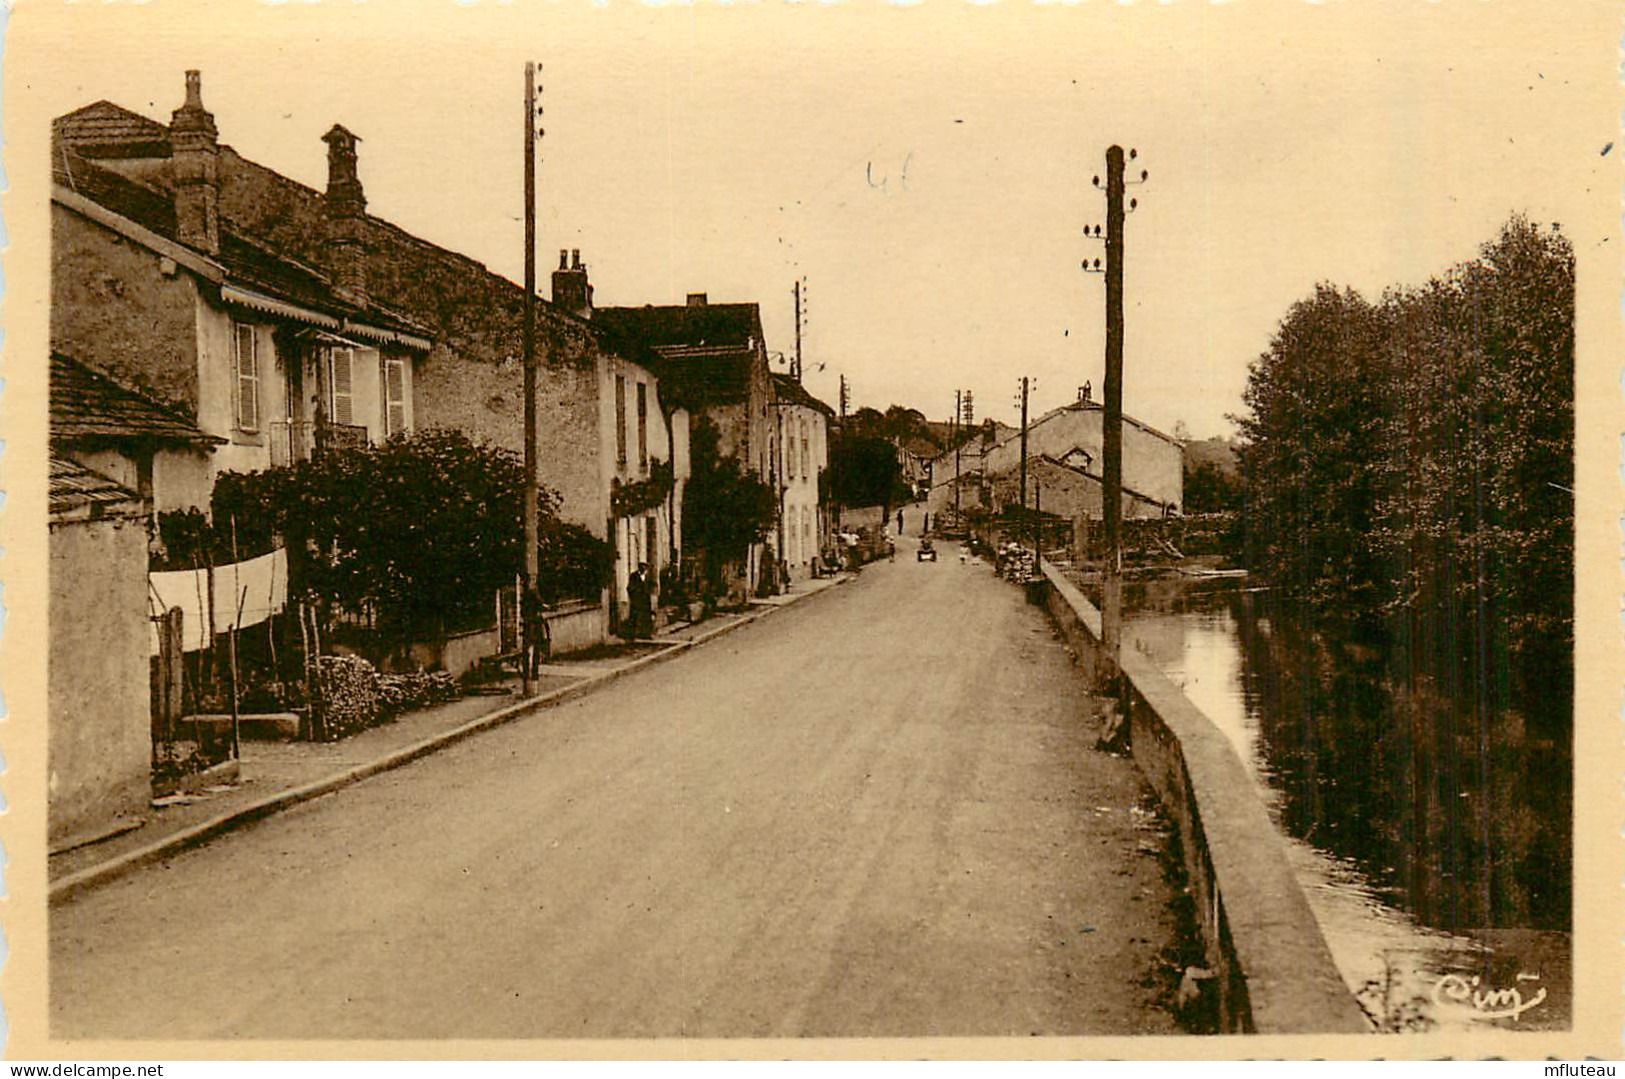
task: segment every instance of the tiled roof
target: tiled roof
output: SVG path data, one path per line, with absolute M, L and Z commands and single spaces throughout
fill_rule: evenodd
M 776 394 L 780 401 L 792 403 L 817 410 L 828 416 L 835 415 L 832 408 L 809 393 L 802 384 L 788 374 L 775 372 L 772 377 Z
M 170 156 L 169 130 L 166 126 L 108 101 L 102 100 L 59 117 L 53 122 L 53 138 L 88 157 L 109 156 Z
M 105 476 L 75 462 L 53 456 L 50 460 L 49 491 L 49 511 L 53 514 L 61 514 L 87 506 L 94 507 L 141 501 L 140 496 Z
M 155 402 L 68 357 L 53 352 L 50 373 L 50 432 L 52 439 L 64 442 L 110 442 L 138 440 L 151 443 L 205 447 L 225 440 L 209 434 Z
M 422 324 L 375 303 L 362 310 L 335 294 L 331 280 L 318 270 L 279 253 L 236 230 L 222 218 L 220 229 L 220 251 L 210 257 L 224 268 L 232 282 L 338 317 L 352 317 L 381 328 L 432 338 L 433 332 Z M 141 182 L 99 165 L 64 145 L 53 156 L 53 179 L 57 183 L 173 242 L 177 239 L 172 193 L 154 184 Z
M 758 305 L 754 303 L 711 304 L 600 308 L 593 311 L 593 321 L 629 335 L 652 347 L 678 346 L 691 347 L 728 347 L 741 350 L 754 348 L 760 335 Z
M 592 322 L 613 343 L 651 349 L 661 358 L 655 370 L 661 380 L 663 398 L 692 409 L 708 405 L 736 403 L 749 396 L 752 366 L 759 360 L 760 324 L 757 304 L 750 303 L 599 308 L 593 311 Z

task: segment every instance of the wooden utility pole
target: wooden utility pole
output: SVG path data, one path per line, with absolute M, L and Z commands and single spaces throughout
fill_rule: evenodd
M 801 383 L 803 370 L 802 355 L 803 305 L 802 292 L 802 282 L 799 278 L 794 284 L 795 348 L 792 376 L 797 383 Z
M 1107 150 L 1107 176 L 1106 299 L 1103 513 L 1107 548 L 1104 581 L 1103 642 L 1108 654 L 1115 658 L 1119 654 L 1122 616 L 1121 593 L 1122 409 L 1124 326 L 1123 291 L 1125 156 L 1122 146 L 1114 145 Z
M 959 528 L 960 504 L 961 448 L 962 440 L 960 436 L 960 422 L 963 404 L 961 391 L 956 389 L 956 403 L 952 436 L 955 447 L 955 471 L 954 494 L 955 528 Z
M 1023 518 L 1026 514 L 1027 504 L 1027 467 L 1028 445 L 1028 404 L 1030 385 L 1030 378 L 1024 375 L 1021 380 L 1020 403 L 1021 424 L 1020 429 L 1020 501 Z
M 537 423 L 537 362 L 535 352 L 535 192 L 536 142 L 541 135 L 536 119 L 539 114 L 536 100 L 538 65 L 527 61 L 525 68 L 524 179 L 524 293 L 522 341 L 524 382 L 524 458 L 525 480 L 523 509 L 524 519 L 525 569 L 524 590 L 520 597 L 520 633 L 523 695 L 528 698 L 533 693 L 532 675 L 529 659 L 534 642 L 530 640 L 534 620 L 540 616 L 540 612 L 527 610 L 534 604 L 539 574 L 538 528 L 539 514 Z

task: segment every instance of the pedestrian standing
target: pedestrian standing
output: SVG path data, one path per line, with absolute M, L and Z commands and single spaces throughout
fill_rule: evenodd
M 904 512 L 900 509 L 897 514 L 897 532 L 898 536 L 902 536 L 904 529 Z
M 653 635 L 652 600 L 652 585 L 649 578 L 647 563 L 640 563 L 638 569 L 630 575 L 627 588 L 629 603 L 629 631 L 631 639 L 647 639 Z
M 550 656 L 550 628 L 545 617 L 545 606 L 538 590 L 531 585 L 523 592 L 521 616 L 524 636 L 521 660 L 526 678 L 534 683 L 539 674 L 539 668 Z

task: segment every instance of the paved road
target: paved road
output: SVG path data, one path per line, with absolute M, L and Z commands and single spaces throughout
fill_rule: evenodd
M 1076 675 L 1039 614 L 985 568 L 960 564 L 947 544 L 941 563 L 915 563 L 909 538 L 897 561 L 868 567 L 860 578 L 577 702 L 527 718 L 117 881 L 52 912 L 53 1037 L 175 1038 L 1051 1035 L 1172 1031 L 1172 1020 L 1153 1003 L 1150 973 L 1171 936 L 1167 889 L 1130 810 L 1145 790 L 1126 761 L 1094 752 L 1078 715 Z

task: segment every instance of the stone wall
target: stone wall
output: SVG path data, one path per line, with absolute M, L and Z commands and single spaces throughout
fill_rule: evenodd
M 147 530 L 139 516 L 112 516 L 53 524 L 49 538 L 50 617 L 49 621 L 48 830 L 52 841 L 97 827 L 119 816 L 139 815 L 150 799 L 151 733 L 149 672 L 150 630 L 147 618 Z
M 1221 1031 L 1236 1033 L 1358 1033 L 1368 1029 L 1360 1008 L 1339 973 L 1287 857 L 1286 848 L 1227 738 L 1148 657 L 1124 650 L 1119 668 L 1102 652 L 1100 614 L 1058 570 L 1045 563 L 1045 604 L 1091 682 L 1114 686 L 1128 717 L 1133 757 L 1177 829 L 1210 969 L 1216 972 L 1214 1004 Z
M 196 281 L 185 269 L 163 274 L 160 256 L 53 202 L 52 215 L 51 349 L 105 372 L 122 383 L 169 404 L 196 421 L 199 402 L 197 349 L 197 297 Z

